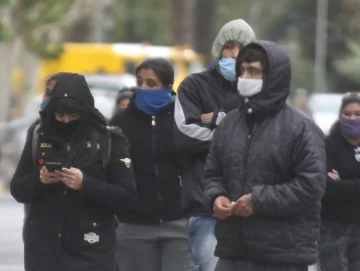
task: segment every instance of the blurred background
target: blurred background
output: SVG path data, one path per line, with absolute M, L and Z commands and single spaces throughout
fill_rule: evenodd
M 0 149 L 1 153 L 0 172 L 0 190 L 6 190 L 25 142 L 27 128 L 38 116 L 39 107 L 45 87 L 44 82 L 49 75 L 62 71 L 84 73 L 95 98 L 96 105 L 108 119 L 115 111 L 115 100 L 119 92 L 135 85 L 134 69 L 145 58 L 155 56 L 167 57 L 173 64 L 176 75 L 174 90 L 187 75 L 207 69 L 211 63 L 209 56 L 213 40 L 223 24 L 230 20 L 243 18 L 253 27 L 259 39 L 266 39 L 280 43 L 289 54 L 292 62 L 292 93 L 289 102 L 313 118 L 327 134 L 330 127 L 337 117 L 342 93 L 360 90 L 360 0 L 181 0 L 19 0 L 0 0 L 0 95 Z

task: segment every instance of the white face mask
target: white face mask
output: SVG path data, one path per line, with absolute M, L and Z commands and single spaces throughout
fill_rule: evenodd
M 261 92 L 263 84 L 263 80 L 261 79 L 243 79 L 239 77 L 238 80 L 238 85 L 237 85 L 240 95 L 244 97 L 250 97 L 256 94 Z

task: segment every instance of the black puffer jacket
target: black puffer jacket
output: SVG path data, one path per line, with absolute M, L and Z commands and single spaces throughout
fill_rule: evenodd
M 287 55 L 272 43 L 262 42 L 248 46 L 259 46 L 265 50 L 269 60 L 269 72 L 264 81 L 264 87 L 260 94 L 244 100 L 244 104 L 238 109 L 231 112 L 220 125 L 215 133 L 212 146 L 207 161 L 205 171 L 205 189 L 210 207 L 218 195 L 225 195 L 232 201 L 239 199 L 242 195 L 251 193 L 255 213 L 249 217 L 231 217 L 225 221 L 218 222 L 215 233 L 218 243 L 215 254 L 221 258 L 244 259 L 271 263 L 312 264 L 317 260 L 317 242 L 319 235 L 319 217 L 322 197 L 324 193 L 326 178 L 326 161 L 323 135 L 319 128 L 308 118 L 286 105 L 286 99 L 289 93 L 290 77 L 290 64 Z M 251 122 L 253 126 L 251 134 L 248 127 Z
M 174 100 L 165 107 L 155 116 L 151 116 L 140 111 L 134 103 L 135 95 L 127 109 L 119 113 L 110 121 L 111 125 L 117 126 L 121 128 L 131 144 L 130 152 L 136 180 L 137 188 L 139 195 L 137 202 L 131 208 L 127 213 L 118 216 L 120 221 L 129 223 L 148 224 L 156 224 L 166 221 L 178 219 L 182 217 L 180 205 L 181 174 L 182 170 L 179 159 L 179 154 L 175 151 L 173 130 L 174 120 L 173 114 L 174 110 Z

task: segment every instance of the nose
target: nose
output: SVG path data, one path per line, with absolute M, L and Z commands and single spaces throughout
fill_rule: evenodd
M 352 120 L 359 118 L 354 114 L 353 113 L 350 117 L 350 119 L 354 119 Z
M 72 122 L 71 121 L 71 117 L 68 116 L 64 116 L 63 122 L 66 123 Z
M 252 78 L 249 72 L 245 71 L 241 77 L 243 79 L 251 79 Z
M 140 85 L 139 86 L 140 89 L 148 89 L 149 88 L 145 82 Z

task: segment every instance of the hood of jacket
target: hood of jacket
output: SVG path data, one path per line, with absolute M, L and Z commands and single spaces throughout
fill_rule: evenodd
M 277 112 L 286 105 L 286 101 L 290 93 L 291 71 L 291 67 L 289 58 L 286 52 L 281 49 L 280 46 L 272 42 L 266 41 L 260 41 L 251 43 L 241 50 L 239 56 L 248 48 L 254 47 L 262 49 L 265 53 L 268 59 L 267 74 L 264 74 L 263 87 L 260 93 L 248 98 L 242 97 L 241 109 L 244 109 L 246 113 L 252 114 Z M 238 67 L 239 63 L 235 66 Z
M 58 79 L 54 87 L 50 96 L 49 105 L 51 105 L 51 102 L 59 98 L 72 98 L 84 105 L 87 110 L 96 120 L 98 122 L 106 126 L 106 120 L 102 113 L 94 106 L 94 99 L 89 88 L 84 76 L 79 74 L 73 73 L 64 73 L 61 78 Z
M 214 65 L 214 66 L 218 71 L 218 63 L 220 58 L 222 54 L 222 50 L 225 44 L 230 41 L 236 41 L 240 43 L 244 46 L 248 45 L 248 44 L 256 39 L 255 33 L 249 24 L 245 20 L 241 19 L 237 19 L 229 22 L 224 25 L 220 30 L 214 41 L 212 46 L 211 55 Z

